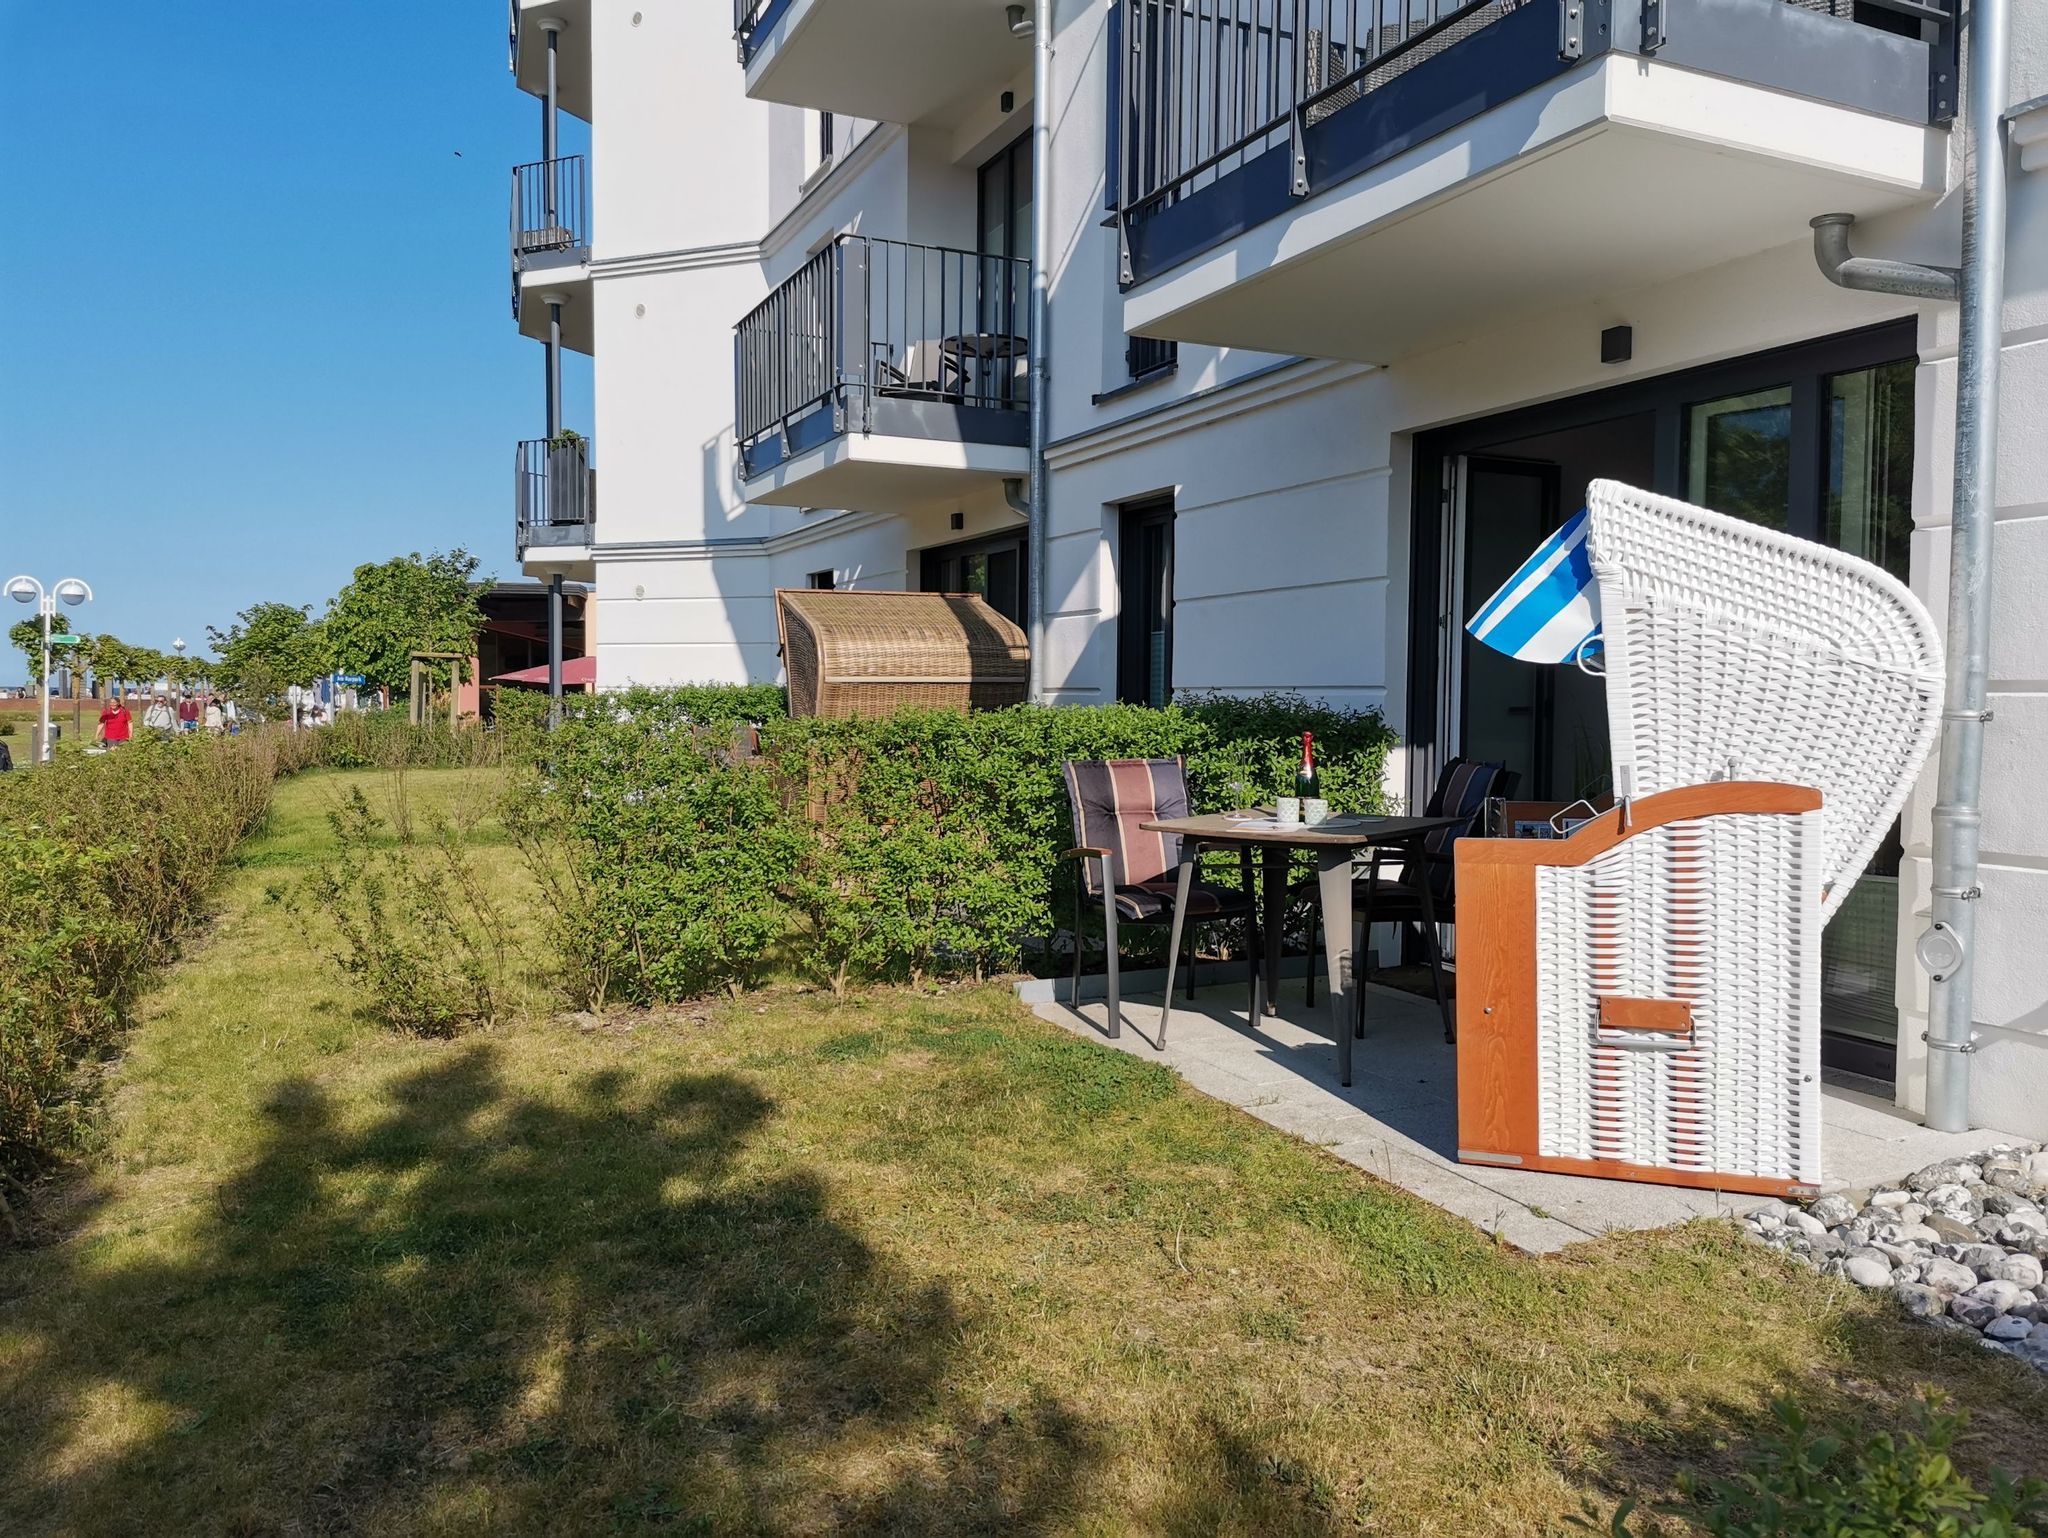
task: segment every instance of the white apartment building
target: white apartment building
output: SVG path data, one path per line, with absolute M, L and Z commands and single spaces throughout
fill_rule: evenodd
M 1034 99 L 1033 6 L 993 0 L 736 0 L 736 5 L 514 0 L 515 78 L 539 96 L 590 124 L 586 210 L 581 162 L 523 173 L 513 223 L 520 326 L 594 358 L 602 514 L 575 448 L 522 450 L 522 554 L 528 573 L 592 580 L 599 685 L 777 677 L 774 589 L 807 585 L 971 589 L 1026 619 L 1032 352 L 1048 366 L 1041 688 L 1052 701 L 1161 700 L 1170 689 L 1293 689 L 1383 711 L 1405 741 L 1395 791 L 1419 800 L 1451 754 L 1507 760 L 1528 797 L 1560 800 L 1603 788 L 1604 698 L 1575 672 L 1526 668 L 1466 643 L 1462 619 L 1602 475 L 1646 485 L 1855 551 L 1901 575 L 1942 619 L 1946 597 L 1957 307 L 1835 287 L 1816 265 L 1811 218 L 1847 212 L 1857 252 L 1954 267 L 1959 258 L 1958 0 L 1053 0 L 1049 100 Z M 2048 493 L 2048 106 L 2048 9 L 2013 7 L 2011 220 L 1972 1112 L 1976 1123 L 2048 1135 L 2048 824 L 2031 803 L 2048 727 Z M 1828 935 L 1828 1058 L 1922 1103 L 1927 986 L 1910 953 L 1927 905 L 1932 770 L 1893 840 Z M 1030 258 L 1048 249 L 1049 328 L 1031 336 Z M 1044 120 L 1050 155 L 1034 179 L 1032 126 Z

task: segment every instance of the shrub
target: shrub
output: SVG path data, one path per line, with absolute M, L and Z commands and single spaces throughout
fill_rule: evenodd
M 1915 1402 L 1911 1427 L 1902 1433 L 1816 1428 L 1794 1401 L 1782 1400 L 1772 1405 L 1777 1428 L 1760 1442 L 1752 1467 L 1732 1478 L 1679 1478 L 1686 1502 L 1659 1509 L 1717 1538 L 1854 1538 L 1920 1534 L 1957 1538 L 2028 1538 L 2048 1517 L 2048 1487 L 2031 1478 L 2017 1484 L 2001 1471 L 1993 1471 L 1990 1492 L 1981 1491 L 1955 1468 L 1950 1453 L 1967 1420 L 1930 1399 Z M 1602 1523 L 1583 1519 L 1573 1525 L 1621 1538 L 1648 1538 L 1653 1530 L 1633 1526 L 1633 1501 Z
M 1321 772 L 1338 810 L 1384 811 L 1384 770 L 1392 736 L 1377 713 L 1343 711 L 1290 696 L 1196 698 L 1171 708 L 1028 706 L 976 714 L 910 710 L 882 720 L 786 719 L 777 691 L 697 689 L 576 701 L 515 799 L 514 823 L 556 899 L 558 943 L 579 994 L 656 1000 L 751 978 L 785 941 L 797 963 L 829 981 L 962 975 L 1018 965 L 1028 936 L 1047 936 L 1069 912 L 1076 869 L 1057 857 L 1075 841 L 1060 766 L 1068 758 L 1185 755 L 1196 810 L 1217 810 L 1272 796 L 1290 784 L 1303 729 L 1318 733 Z M 736 751 L 735 722 L 760 723 L 760 758 Z
M 358 786 L 329 815 L 336 849 L 295 891 L 273 887 L 270 896 L 291 910 L 315 945 L 332 942 L 335 963 L 358 984 L 365 1012 L 389 1026 L 427 1036 L 449 1036 L 498 1019 L 507 1003 L 511 929 L 470 847 L 474 829 L 437 810 L 423 819 L 412 814 L 401 771 L 392 776 L 392 816 L 381 817 Z M 318 917 L 307 914 L 307 898 Z
M 443 718 L 416 725 L 397 711 L 355 712 L 341 712 L 330 725 L 293 732 L 283 728 L 297 767 L 394 770 L 490 766 L 501 760 L 501 737 L 473 723 L 451 729 Z
M 547 740 L 545 773 L 535 768 L 515 780 L 506 800 L 506 820 L 546 894 L 551 937 L 573 996 L 590 1007 L 617 995 L 637 1001 L 676 998 L 749 981 L 789 924 L 781 889 L 797 860 L 803 839 L 767 766 L 734 753 L 732 724 L 695 727 L 678 711 L 630 711 L 624 700 L 609 700 L 578 710 Z
M 0 777 L 0 1016 L 0 1176 L 17 1183 L 48 1160 L 81 1147 L 90 1134 L 90 1084 L 79 1072 L 111 1049 L 139 990 L 154 966 L 167 957 L 223 861 L 265 810 L 276 763 L 267 746 L 251 738 L 139 742 L 104 757 L 65 752 L 53 764 Z

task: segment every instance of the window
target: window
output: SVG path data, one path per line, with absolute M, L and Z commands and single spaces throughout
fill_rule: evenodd
M 927 592 L 970 593 L 982 597 L 994 610 L 1020 626 L 1025 624 L 1027 558 L 1025 538 L 1021 531 L 928 549 L 921 556 L 920 589 Z
M 1829 377 L 1825 398 L 1828 461 L 1824 485 L 1823 538 L 1829 544 L 1881 566 L 1902 582 L 1909 578 L 1914 422 L 1914 363 L 1903 360 Z
M 1032 145 L 1029 133 L 1020 136 L 981 167 L 978 174 L 978 253 L 987 257 L 1028 259 L 1032 252 L 1033 213 L 1032 204 Z
M 1142 380 L 1170 371 L 1177 367 L 1177 342 L 1130 336 L 1126 351 L 1126 360 L 1129 376 L 1133 381 Z
M 1174 509 L 1170 500 L 1152 500 L 1122 509 L 1118 553 L 1120 601 L 1118 649 L 1118 697 L 1122 702 L 1162 707 L 1170 702 L 1172 690 L 1173 554 Z
M 814 590 L 834 590 L 836 586 L 836 573 L 833 569 L 811 572 L 807 578 L 807 586 Z
M 839 137 L 833 113 L 804 109 L 805 126 L 803 178 L 806 184 L 818 178 L 832 166 L 837 150 L 842 147 L 837 142 Z
M 1790 513 L 1793 409 L 1790 385 L 1690 405 L 1686 413 L 1686 500 L 1778 530 L 1786 530 Z

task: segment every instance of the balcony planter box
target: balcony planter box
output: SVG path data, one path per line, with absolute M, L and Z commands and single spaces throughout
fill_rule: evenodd
M 883 716 L 905 707 L 991 709 L 1022 703 L 1026 697 L 1029 659 L 1027 639 L 1022 630 L 975 595 L 873 591 L 778 589 L 778 621 L 791 715 L 837 718 Z

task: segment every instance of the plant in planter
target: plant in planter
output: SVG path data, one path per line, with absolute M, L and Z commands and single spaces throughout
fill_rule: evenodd
M 589 447 L 587 438 L 572 429 L 564 428 L 548 440 L 548 522 L 555 524 L 583 524 L 589 519 Z

